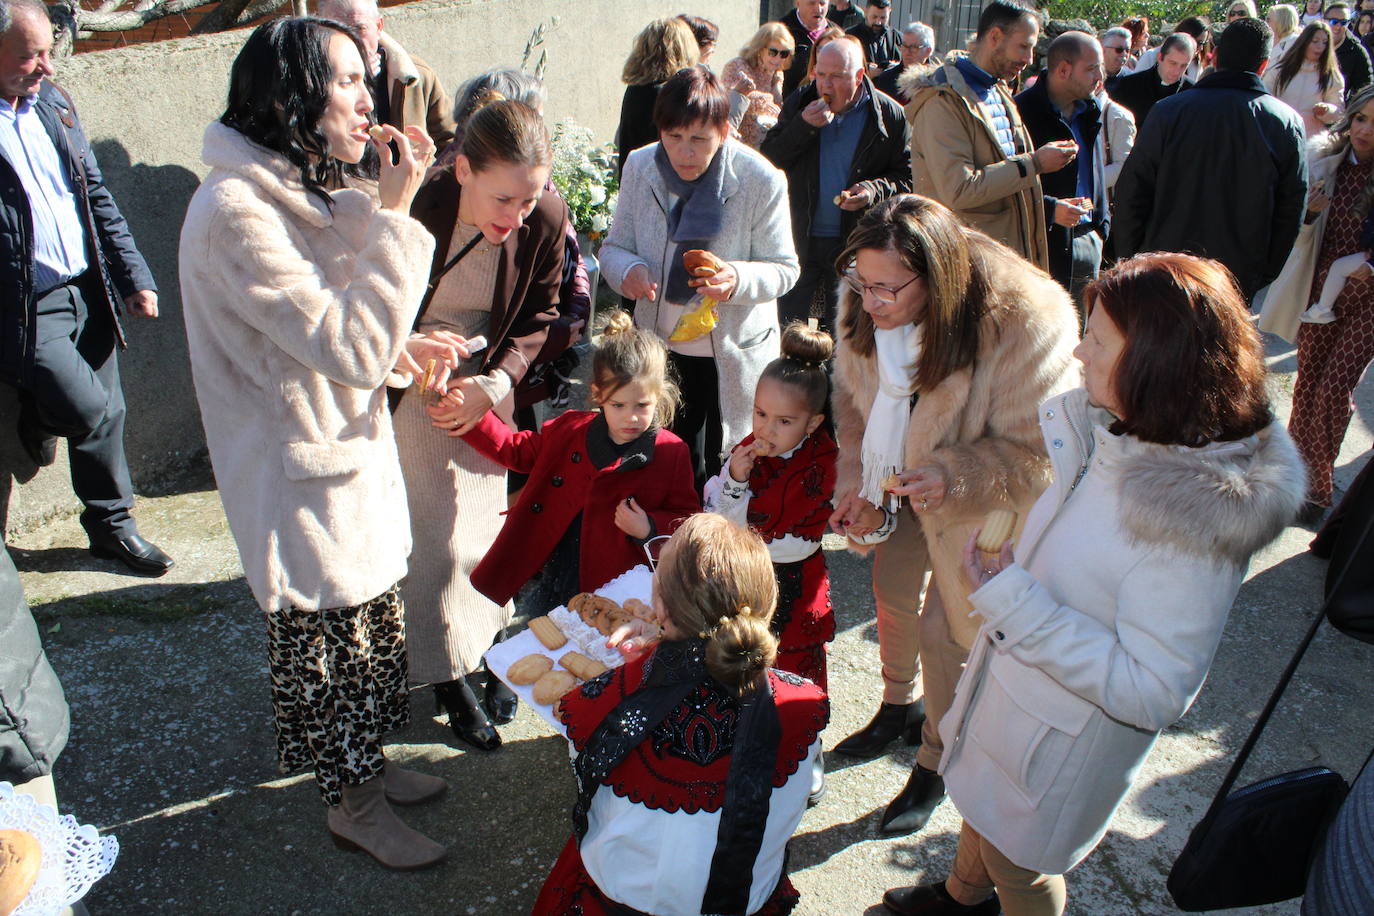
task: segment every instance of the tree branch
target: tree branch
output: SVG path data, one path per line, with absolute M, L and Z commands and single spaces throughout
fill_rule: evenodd
M 84 11 L 80 14 L 79 26 L 83 31 L 104 32 L 130 30 L 167 16 L 185 12 L 203 4 L 205 0 L 164 0 L 146 9 L 109 12 L 91 11 Z

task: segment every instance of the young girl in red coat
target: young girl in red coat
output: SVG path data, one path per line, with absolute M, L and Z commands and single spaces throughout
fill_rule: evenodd
M 597 588 L 647 559 L 642 546 L 651 538 L 672 533 L 684 518 L 699 510 L 688 446 L 664 427 L 671 420 L 677 392 L 667 377 L 667 350 L 658 335 L 636 328 L 627 312 L 617 311 L 606 325 L 592 363 L 591 394 L 600 411 L 569 411 L 545 423 L 539 431 L 513 431 L 489 411 L 464 439 L 478 451 L 511 470 L 530 475 L 493 546 L 472 572 L 473 586 L 498 604 L 503 604 L 538 573 L 544 573 L 522 608 L 533 615 L 546 613 L 579 592 Z
M 825 366 L 834 348 L 830 335 L 796 321 L 783 331 L 782 356 L 767 365 L 756 386 L 752 433 L 735 447 L 727 464 L 705 487 L 706 508 L 753 528 L 766 541 L 778 583 L 778 605 L 771 628 L 779 640 L 777 667 L 802 676 L 827 689 L 825 646 L 836 634 L 827 570 L 821 542 L 832 507 L 836 475 L 837 446 L 832 436 L 821 427 L 830 386 Z

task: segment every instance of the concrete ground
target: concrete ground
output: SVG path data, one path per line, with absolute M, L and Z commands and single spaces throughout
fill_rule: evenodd
M 87 898 L 93 914 L 517 914 L 526 912 L 568 832 L 573 789 L 564 742 L 528 709 L 503 730 L 505 746 L 491 755 L 453 747 L 425 692 L 413 697 L 414 721 L 393 746 L 395 758 L 445 776 L 454 788 L 443 801 L 404 813 L 407 822 L 450 846 L 449 860 L 431 871 L 405 875 L 387 872 L 361 854 L 340 852 L 328 842 L 319 798 L 309 776 L 278 777 L 275 768 L 263 621 L 247 590 L 208 469 L 176 491 L 139 500 L 142 531 L 174 554 L 179 565 L 163 580 L 132 579 L 86 553 L 74 515 L 10 537 L 11 549 L 72 708 L 73 735 L 56 773 L 63 809 L 119 837 L 122 852 L 115 869 Z M 1191 712 L 1163 736 L 1101 846 L 1069 877 L 1071 914 L 1174 913 L 1164 878 L 1318 605 L 1325 564 L 1305 552 L 1311 532 L 1293 527 L 1256 559 L 1234 608 L 1210 678 Z M 959 820 L 951 804 L 943 804 L 927 829 L 911 837 L 879 840 L 875 832 L 882 809 L 903 784 L 914 754 L 907 748 L 865 763 L 830 755 L 829 794 L 803 820 L 790 850 L 793 878 L 803 894 L 800 914 L 878 914 L 884 888 L 943 878 L 952 857 Z M 1242 781 L 1322 762 L 1352 778 L 1372 742 L 1367 712 L 1374 703 L 1374 648 L 1323 630 Z M 830 655 L 834 713 L 824 744 L 830 747 L 868 720 L 879 699 L 877 646 L 867 562 L 826 541 L 840 631 Z M 1364 384 L 1337 478 L 1347 484 L 1370 446 L 1374 421 L 1374 383 Z M 1285 410 L 1295 364 L 1291 349 L 1271 340 L 1275 397 Z M 1243 912 L 1295 915 L 1292 902 Z

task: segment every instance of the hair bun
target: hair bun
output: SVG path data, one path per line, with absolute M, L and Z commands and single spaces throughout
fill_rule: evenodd
M 603 335 L 612 337 L 630 333 L 634 330 L 634 321 L 629 312 L 623 309 L 617 309 L 612 311 L 602 330 Z
M 776 659 L 777 639 L 771 632 L 766 621 L 746 611 L 718 622 L 706 645 L 706 662 L 708 669 L 719 682 L 743 695 L 749 693 L 756 687 L 759 679 Z
M 811 328 L 807 322 L 793 321 L 786 326 L 781 336 L 781 353 L 783 357 L 796 362 L 806 364 L 808 368 L 820 368 L 832 357 L 834 349 L 834 340 L 826 331 Z

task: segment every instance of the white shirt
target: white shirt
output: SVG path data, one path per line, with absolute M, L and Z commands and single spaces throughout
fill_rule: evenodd
M 34 292 L 44 291 L 74 278 L 84 272 L 88 265 L 85 247 L 85 233 L 69 177 L 51 137 L 47 132 L 30 99 L 22 98 L 16 107 L 0 103 L 0 152 L 15 170 L 27 197 L 32 221 L 34 278 Z

